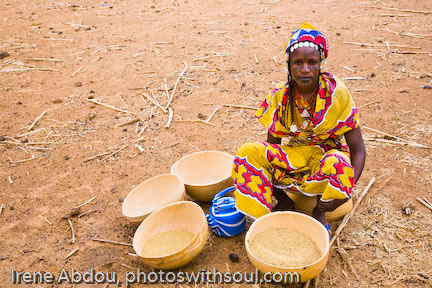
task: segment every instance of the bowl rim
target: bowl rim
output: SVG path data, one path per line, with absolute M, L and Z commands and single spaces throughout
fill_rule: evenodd
M 167 173 L 163 174 L 162 174 L 154 176 L 143 181 L 133 188 L 127 195 L 124 199 L 122 205 L 122 212 L 125 217 L 130 218 L 139 218 L 150 214 L 163 207 L 172 202 L 173 199 L 181 195 L 184 191 L 184 184 L 182 180 L 178 175 Z M 178 193 L 171 198 L 164 204 L 160 207 L 149 212 L 145 214 L 139 215 L 132 215 L 126 212 L 126 204 L 128 201 L 132 196 L 137 191 L 140 186 L 145 184 L 145 183 L 153 181 L 156 179 L 166 177 L 173 177 L 173 176 L 179 181 L 180 193 L 179 195 Z
M 266 217 L 271 217 L 271 215 L 284 214 L 286 215 L 295 214 L 303 216 L 309 218 L 318 224 L 319 224 L 320 229 L 324 230 L 328 236 L 328 233 L 324 226 L 319 221 L 312 217 L 306 214 L 300 212 L 292 211 L 280 211 L 276 212 L 272 212 L 266 215 L 260 217 L 253 222 L 246 233 L 245 238 L 245 246 L 247 254 L 252 256 L 256 260 L 265 264 L 266 265 L 273 267 L 277 269 L 281 269 L 281 271 L 288 270 L 295 270 L 302 269 L 305 267 L 310 267 L 322 261 L 325 256 L 329 253 L 330 247 L 330 241 L 327 236 L 326 241 L 325 249 L 320 258 L 312 263 L 308 264 L 307 266 L 295 267 L 286 267 L 274 265 L 266 262 L 256 257 L 252 252 L 249 246 L 249 241 L 253 240 L 249 238 L 251 232 L 260 219 L 264 219 Z
M 227 152 L 215 150 L 205 150 L 203 151 L 199 151 L 185 155 L 176 161 L 174 163 L 171 167 L 170 169 L 170 173 L 179 177 L 183 182 L 185 186 L 202 187 L 210 186 L 213 185 L 218 184 L 223 181 L 230 178 L 231 177 L 231 171 L 228 177 L 215 181 L 204 184 L 185 183 L 187 182 L 182 180 L 184 179 L 183 178 L 177 174 L 174 173 L 174 167 L 176 167 L 180 161 L 193 156 L 198 155 L 196 154 L 212 153 L 225 154 L 223 155 L 231 156 L 234 164 L 235 157 Z
M 207 241 L 207 239 L 202 239 L 204 235 L 203 235 L 202 231 L 205 229 L 201 229 L 197 232 L 193 232 L 194 236 L 192 240 L 187 243 L 184 247 L 170 254 L 158 256 L 144 256 L 136 249 L 137 243 L 136 245 L 135 237 L 137 233 L 141 228 L 143 226 L 148 222 L 155 218 L 158 213 L 159 212 L 164 209 L 167 209 L 172 206 L 177 205 L 190 205 L 196 208 L 200 208 L 199 210 L 203 219 L 205 220 L 204 224 L 207 229 L 207 222 L 204 211 L 199 205 L 192 201 L 180 201 L 168 204 L 164 206 L 159 208 L 152 213 L 145 219 L 139 225 L 135 232 L 132 243 L 132 247 L 137 255 L 139 257 L 149 261 L 154 260 L 165 260 L 170 259 L 173 257 L 177 257 L 181 254 L 186 250 L 193 249 L 197 247 L 190 247 L 191 244 L 199 241 L 200 246 L 203 241 Z

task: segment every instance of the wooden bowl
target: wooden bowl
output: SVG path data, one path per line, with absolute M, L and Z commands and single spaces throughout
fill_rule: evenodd
M 122 211 L 124 216 L 133 222 L 141 222 L 154 211 L 168 204 L 175 202 L 180 201 L 185 199 L 185 187 L 181 180 L 178 176 L 170 174 L 163 174 L 149 179 L 143 182 L 133 189 L 124 200 L 122 206 Z
M 203 151 L 187 155 L 175 162 L 171 168 L 171 173 L 179 176 L 185 185 L 187 195 L 198 201 L 211 201 L 216 194 L 222 190 L 233 185 L 233 181 L 231 176 L 234 157 L 228 153 L 217 151 Z
M 300 282 L 305 282 L 316 277 L 324 268 L 328 260 L 329 254 L 329 236 L 327 231 L 323 225 L 313 218 L 302 213 L 289 211 L 285 212 L 274 212 L 261 217 L 254 221 L 245 236 L 245 241 L 246 251 L 249 259 L 255 267 L 263 273 L 269 272 L 273 273 L 278 272 L 282 273 L 287 272 L 297 272 L 300 276 Z M 257 234 L 271 228 L 287 228 L 301 232 L 307 235 L 313 239 L 317 245 L 321 253 L 321 258 L 308 266 L 304 267 L 297 267 L 287 268 L 275 266 L 264 262 L 253 255 L 250 250 L 250 242 Z
M 317 201 L 317 196 L 308 197 L 303 195 L 304 194 L 290 192 L 288 195 L 293 200 L 294 204 L 294 208 L 295 210 L 306 214 L 311 215 L 313 210 L 316 205 Z M 348 213 L 352 210 L 353 206 L 353 202 L 351 197 L 348 201 L 341 205 L 333 211 L 324 213 L 327 221 L 333 221 L 338 220 L 344 217 Z
M 181 267 L 192 261 L 203 249 L 208 238 L 208 226 L 206 218 L 201 207 L 195 203 L 190 201 L 181 201 L 179 202 L 170 204 L 163 207 L 154 212 L 142 222 L 136 231 L 133 240 L 133 247 L 139 258 L 147 265 L 159 269 L 173 269 Z M 182 230 L 194 233 L 194 237 L 189 244 L 180 250 L 168 255 L 161 255 L 157 257 L 146 257 L 141 253 L 146 242 L 154 235 L 163 232 L 171 231 L 174 230 Z

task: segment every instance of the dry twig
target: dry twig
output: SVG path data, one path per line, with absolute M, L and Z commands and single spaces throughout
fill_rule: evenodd
M 432 211 L 432 205 L 426 198 L 422 199 L 417 197 L 416 199 L 425 206 Z
M 93 197 L 87 201 L 77 206 L 72 208 L 73 209 L 78 209 L 88 204 L 97 198 L 96 197 L 95 195 L 94 197 Z
M 113 152 L 102 159 L 100 160 L 103 161 L 113 156 L 119 152 L 129 146 L 128 145 L 127 143 L 126 145 L 125 145 Z
M 170 106 L 168 109 L 169 113 L 169 117 L 166 126 L 165 124 L 165 128 L 169 128 L 173 119 L 173 110 Z
M 101 239 L 97 238 L 94 238 L 91 240 L 105 243 L 117 244 L 118 245 L 129 246 L 133 246 L 132 244 L 123 242 L 119 242 L 110 240 Z
M 72 236 L 71 242 L 72 244 L 76 242 L 75 233 L 75 231 L 71 220 L 69 219 L 67 219 L 70 227 L 71 228 Z
M 28 131 L 32 130 L 33 128 L 37 123 L 49 110 L 50 109 L 43 111 L 42 114 L 37 117 L 32 124 L 28 127 Z
M 160 103 L 156 100 L 151 98 L 147 93 L 142 93 L 144 94 L 140 95 L 143 101 L 145 102 L 145 98 L 144 100 L 143 95 L 152 103 L 162 110 L 164 112 L 162 113 L 167 113 L 168 111 L 167 112 L 166 108 L 159 104 Z
M 138 114 L 134 112 L 129 111 L 107 104 L 101 102 L 93 99 L 86 99 L 89 101 L 95 104 L 100 105 L 107 108 L 120 112 L 133 115 L 138 116 Z
M 65 258 L 66 259 L 70 257 L 74 254 L 80 249 L 78 248 L 76 248 L 70 252 Z
M 168 108 L 170 105 L 174 97 L 175 92 L 179 81 L 183 75 L 186 71 L 188 67 L 188 65 L 185 61 L 184 63 L 185 67 L 184 69 L 179 76 L 176 81 L 171 95 L 167 104 L 165 107 L 165 109 L 169 109 Z

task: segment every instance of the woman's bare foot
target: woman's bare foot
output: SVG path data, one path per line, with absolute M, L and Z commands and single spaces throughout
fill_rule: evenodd
M 273 195 L 276 199 L 277 200 L 277 204 L 273 209 L 273 211 L 287 211 L 294 210 L 294 203 L 285 192 L 281 189 L 274 187 L 273 188 Z
M 325 212 L 320 211 L 318 207 L 319 206 L 316 206 L 313 211 L 313 217 L 325 226 L 329 234 L 330 239 L 332 237 L 332 233 L 330 229 L 327 229 L 328 222 L 326 218 L 325 217 Z

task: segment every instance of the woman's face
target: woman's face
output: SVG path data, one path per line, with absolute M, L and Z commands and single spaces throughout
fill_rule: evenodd
M 320 70 L 320 52 L 311 47 L 302 47 L 297 49 L 290 53 L 289 62 L 290 60 L 290 67 L 292 79 L 296 82 L 297 86 L 300 90 L 311 90 L 315 89 L 318 82 L 318 78 Z

